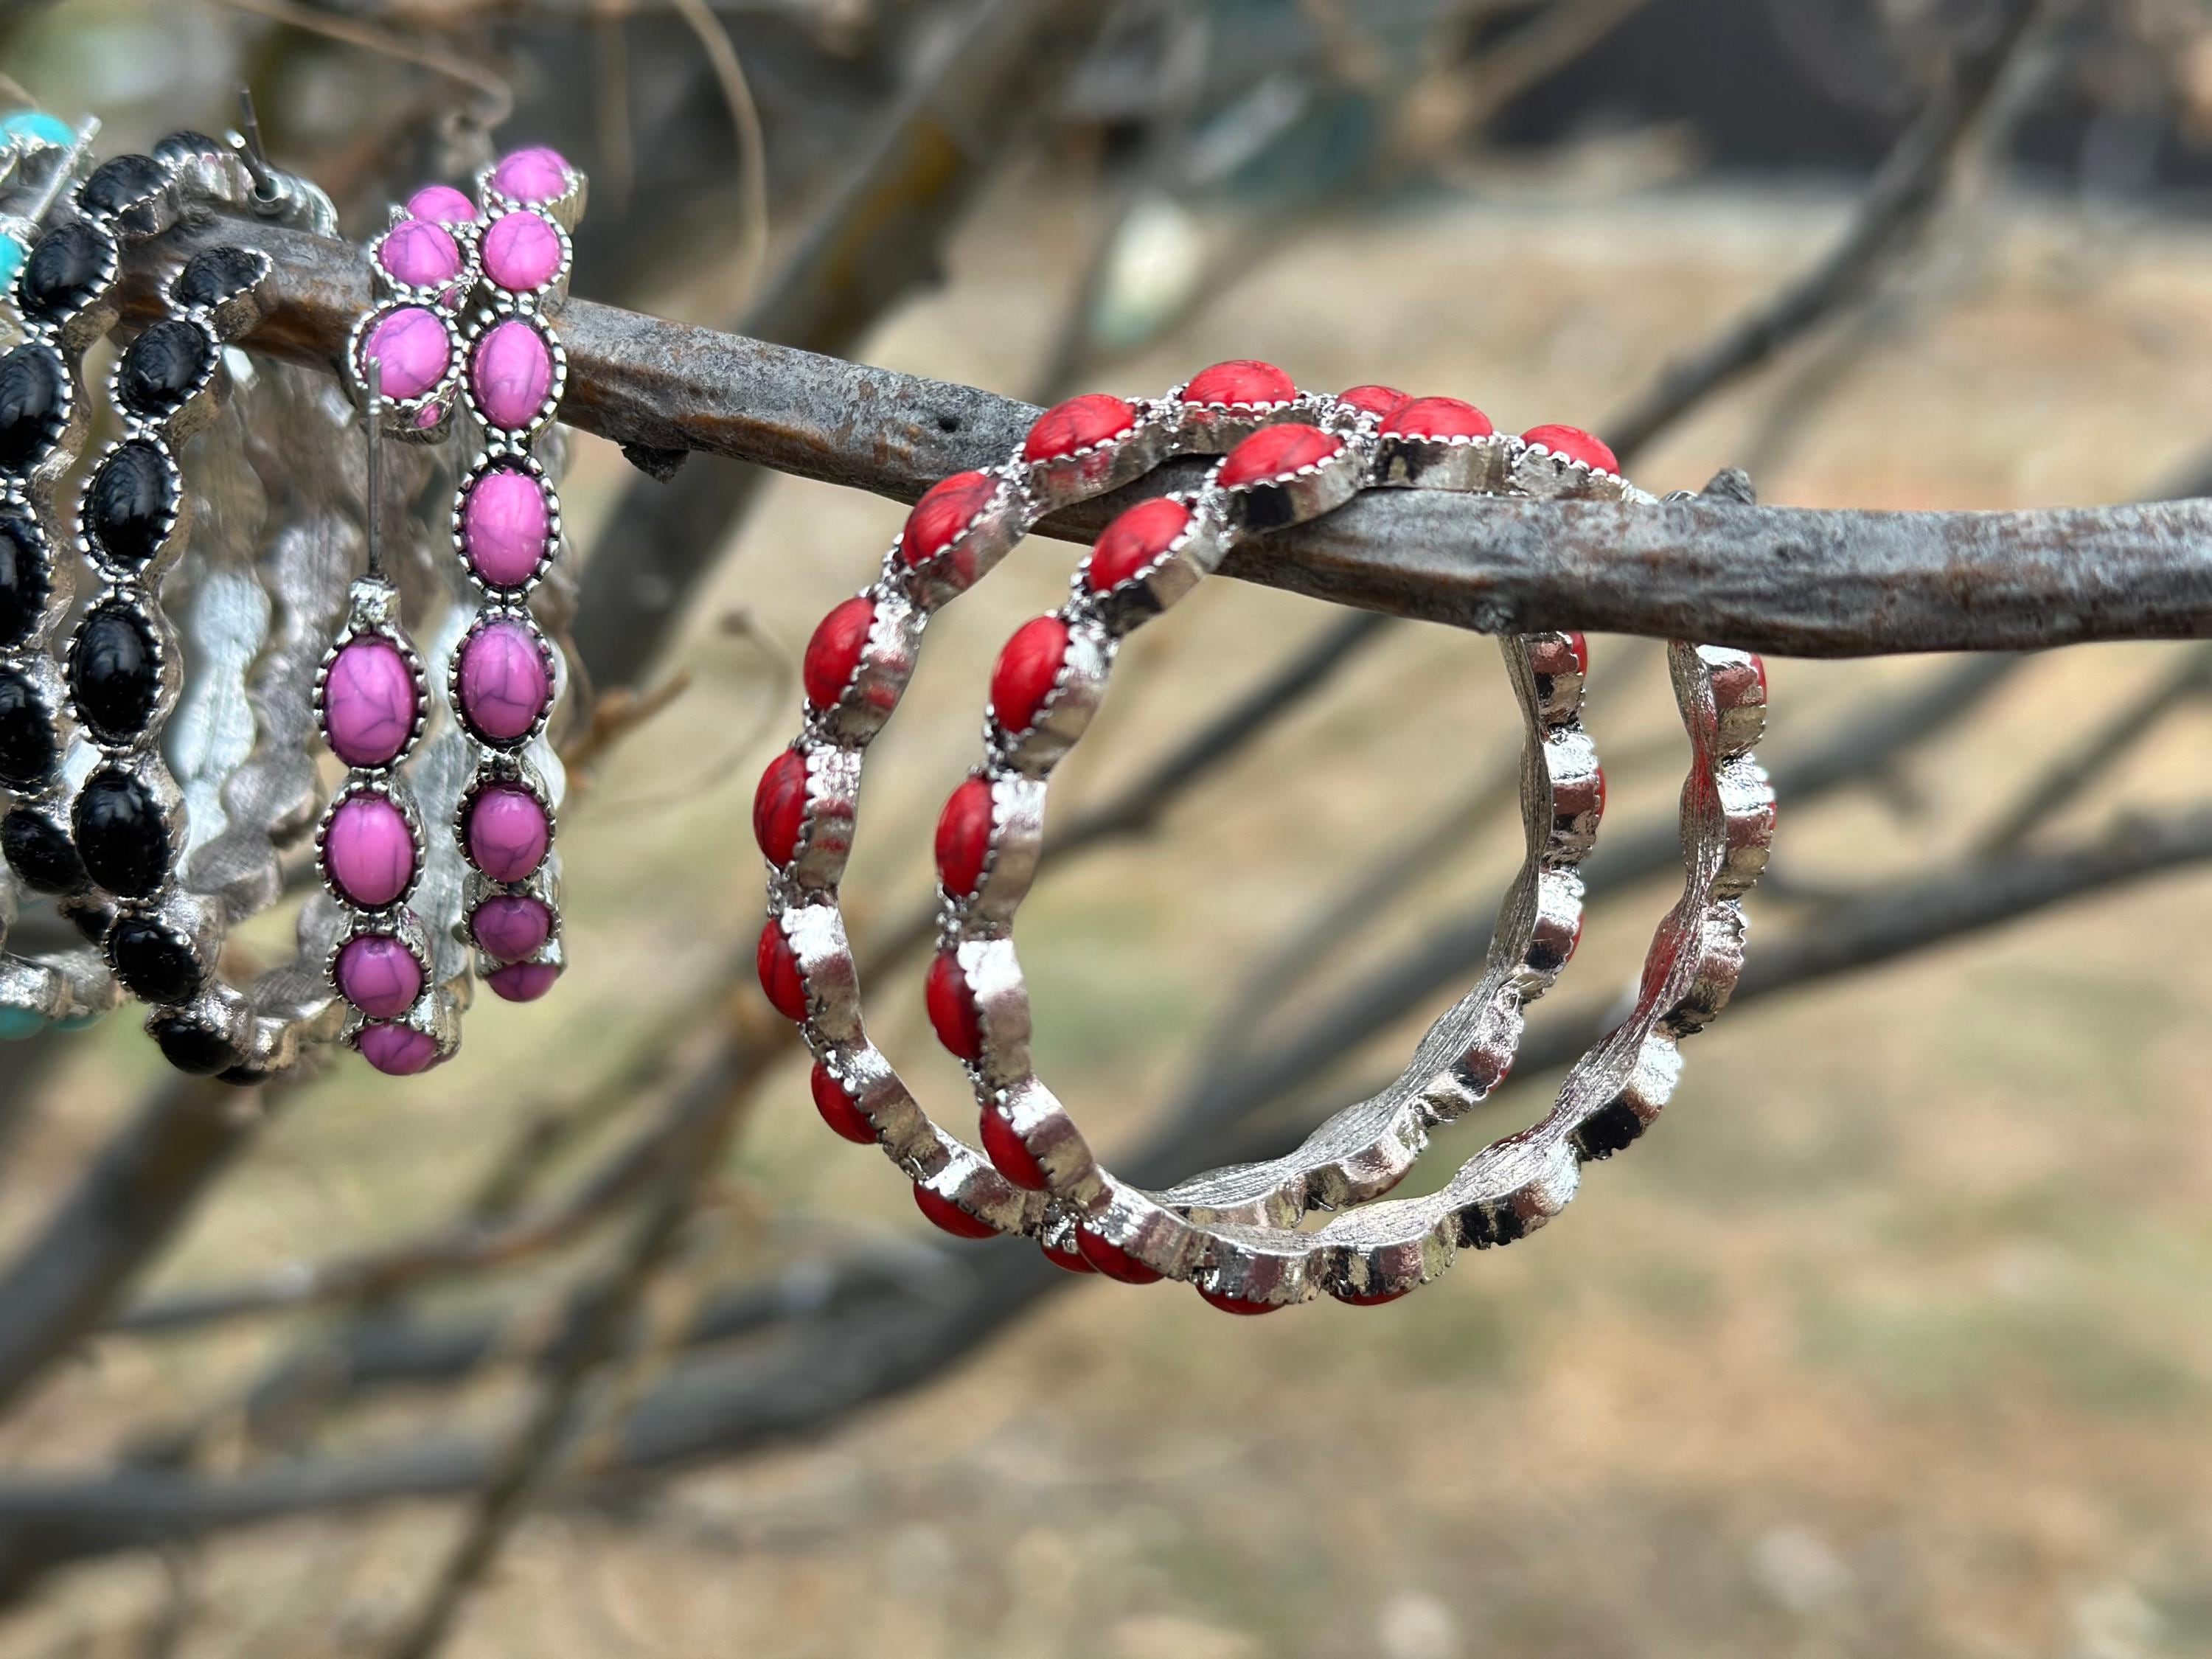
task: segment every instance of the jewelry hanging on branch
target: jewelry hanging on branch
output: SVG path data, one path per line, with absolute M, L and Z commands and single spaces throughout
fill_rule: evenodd
M 817 1105 L 840 1133 L 880 1141 L 912 1178 L 924 1213 L 954 1233 L 1032 1232 L 1061 1266 L 1091 1266 L 1132 1281 L 1176 1276 L 1236 1311 L 1263 1311 L 1324 1291 L 1352 1301 L 1389 1300 L 1443 1270 L 1454 1249 L 1516 1238 L 1563 1204 L 1558 1155 L 1547 1152 L 1530 1178 L 1496 1148 L 1468 1164 L 1472 1192 L 1443 1217 L 1393 1215 L 1401 1232 L 1354 1231 L 1358 1209 L 1312 1233 L 1294 1225 L 1309 1204 L 1359 1204 L 1397 1184 L 1435 1125 L 1486 1097 L 1509 1067 L 1524 1006 L 1563 967 L 1580 927 L 1577 862 L 1595 834 L 1603 781 L 1577 721 L 1586 657 L 1577 638 L 1542 635 L 1507 644 L 1529 734 L 1524 799 L 1530 842 L 1482 983 L 1432 1029 L 1395 1087 L 1339 1115 L 1287 1159 L 1200 1178 L 1156 1196 L 1115 1182 L 1028 1066 L 1028 1007 L 1010 937 L 1013 912 L 1035 867 L 1049 769 L 1082 732 L 1121 636 L 1184 593 L 1240 539 L 1330 511 L 1364 488 L 1392 485 L 1650 502 L 1621 479 L 1597 441 L 1565 427 L 1501 438 L 1472 405 L 1364 386 L 1339 400 L 1303 395 L 1272 365 L 1219 364 L 1154 405 L 1092 395 L 1048 410 L 1006 467 L 945 479 L 918 503 L 876 586 L 832 611 L 807 649 L 808 732 L 767 769 L 755 802 L 755 830 L 771 866 L 770 915 L 758 948 L 763 988 L 813 1049 Z M 978 580 L 1047 511 L 1118 487 L 1176 451 L 1229 452 L 1194 498 L 1146 501 L 1114 522 L 1085 562 L 1069 606 L 1018 633 L 993 678 L 992 758 L 949 802 L 938 836 L 945 942 L 929 972 L 931 1020 L 977 1085 L 988 1161 L 933 1124 L 865 1032 L 836 893 L 856 812 L 861 757 L 904 691 L 927 616 Z M 1617 1079 L 1620 1051 L 1663 1072 L 1658 1055 L 1726 995 L 1713 957 L 1741 935 L 1736 902 L 1763 859 L 1771 808 L 1747 751 L 1765 692 L 1754 657 L 1680 647 L 1675 677 L 1698 757 L 1684 826 L 1694 878 L 1653 957 L 1667 953 L 1629 1027 L 1574 1077 L 1559 1109 L 1524 1141 L 1571 1147 L 1593 1119 L 1632 1099 L 1654 1113 L 1664 1093 L 1641 1070 Z
M 82 363 L 87 349 L 112 325 L 119 252 L 109 231 L 81 217 L 40 228 L 78 180 L 99 125 L 90 123 L 53 157 L 38 198 L 0 234 L 10 268 L 8 294 L 26 338 L 0 356 L 0 790 L 15 798 L 0 824 L 0 944 L 14 918 L 17 884 L 53 898 L 93 946 L 105 933 L 109 913 L 91 896 L 67 828 L 67 772 L 75 735 L 60 671 L 51 653 L 53 634 L 74 599 L 74 568 L 54 507 L 54 489 L 79 454 L 89 428 Z M 0 1036 L 25 1037 L 48 1026 L 86 1024 L 118 1005 L 121 995 L 96 948 L 0 958 Z M 11 180 L 32 151 L 11 133 L 7 152 Z

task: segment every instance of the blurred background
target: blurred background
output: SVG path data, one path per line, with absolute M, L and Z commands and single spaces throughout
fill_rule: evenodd
M 750 972 L 761 874 L 744 821 L 757 772 L 795 725 L 797 653 L 821 612 L 870 579 L 900 507 L 699 456 L 662 481 L 582 438 L 564 502 L 586 587 L 578 641 L 599 702 L 569 749 L 568 979 L 538 1006 L 480 1002 L 454 1063 L 406 1085 L 343 1063 L 307 1086 L 255 1095 L 173 1080 L 128 1016 L 73 1041 L 0 1049 L 0 1656 L 992 1656 L 992 1659 L 1949 1655 L 2134 1659 L 2212 1652 L 2212 841 L 2203 797 L 2212 661 L 2201 646 L 2092 647 L 2035 658 L 1771 664 L 1783 832 L 1739 1006 L 1694 1045 L 1673 1109 L 1553 1227 L 1389 1307 L 1225 1319 L 1182 1286 L 1137 1291 L 930 1231 L 888 1164 L 829 1134 Z M 555 144 L 592 175 L 575 292 L 1025 398 L 1159 391 L 1217 358 L 1267 356 L 1317 388 L 1377 380 L 1480 402 L 1504 428 L 1591 426 L 1662 491 L 1742 465 L 1770 502 L 1911 509 L 2027 507 L 2212 491 L 2212 13 L 2193 0 L 465 0 L 17 1 L 0 7 L 0 67 L 44 107 L 101 115 L 109 150 L 226 123 L 250 84 L 274 155 L 328 187 L 356 236 L 478 142 Z M 1222 581 L 1141 636 L 1054 804 L 1092 837 L 1054 866 L 1023 916 L 1043 1071 L 1110 1148 L 1158 1176 L 1269 1150 L 1384 1074 L 1474 975 L 1516 844 L 1512 706 L 1492 644 Z M 1613 788 L 1584 951 L 1533 1024 L 1523 1075 L 1437 1146 L 1419 1183 L 1524 1121 L 1621 996 L 1674 884 L 1670 817 L 1684 760 L 1656 645 L 1596 639 L 1591 717 Z M 1013 625 L 1062 595 L 1073 550 L 1036 543 L 952 611 L 878 762 L 847 902 L 859 938 L 887 939 L 927 896 L 935 810 L 974 757 L 990 654 Z M 969 1121 L 965 1083 L 928 1036 L 915 957 L 876 956 L 871 1026 L 940 1116 Z M 276 917 L 234 942 L 246 960 L 289 937 Z

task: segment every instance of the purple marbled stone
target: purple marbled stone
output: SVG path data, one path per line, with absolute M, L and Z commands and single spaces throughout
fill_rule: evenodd
M 551 524 L 545 493 L 536 478 L 515 467 L 497 467 L 487 471 L 471 489 L 463 511 L 463 539 L 470 565 L 486 583 L 502 587 L 520 586 L 532 578 L 543 557 Z
M 477 215 L 467 195 L 448 185 L 434 184 L 422 187 L 407 200 L 404 211 L 412 218 L 448 225 L 472 222 Z
M 515 201 L 539 204 L 558 199 L 568 188 L 569 171 L 564 159 L 556 151 L 547 147 L 534 147 L 514 152 L 499 161 L 492 177 L 493 187 Z
M 544 945 L 550 934 L 551 914 L 544 903 L 532 897 L 501 896 L 484 900 L 470 916 L 471 933 L 477 945 L 489 956 L 502 963 L 518 962 L 531 956 Z
M 405 750 L 412 736 L 418 711 L 416 685 L 401 652 L 384 638 L 362 637 L 343 647 L 331 662 L 324 687 L 325 732 L 333 751 L 351 768 L 378 768 L 391 764 Z
M 559 270 L 562 256 L 559 234 L 550 222 L 535 210 L 510 212 L 494 222 L 483 237 L 483 252 L 485 273 L 500 287 L 518 295 L 535 291 L 550 281 Z
M 402 1025 L 380 1024 L 364 1027 L 355 1038 L 357 1049 L 373 1067 L 387 1075 L 409 1076 L 425 1071 L 438 1062 L 435 1041 L 428 1035 Z
M 423 982 L 422 967 L 402 941 L 386 935 L 363 934 L 349 940 L 340 951 L 334 974 L 340 993 L 350 1005 L 372 1019 L 389 1019 L 405 1012 L 420 997 Z
M 551 686 L 547 664 L 534 631 L 518 618 L 501 617 L 479 624 L 467 637 L 461 648 L 459 680 L 462 715 L 472 732 L 494 742 L 511 742 L 528 735 L 550 700 Z
M 374 793 L 362 793 L 343 800 L 327 824 L 323 848 L 324 862 L 336 888 L 345 901 L 362 909 L 380 909 L 397 901 L 411 887 L 416 875 L 416 851 L 404 814 L 389 800 Z
M 529 323 L 514 318 L 495 325 L 477 341 L 471 368 L 471 390 L 476 401 L 489 424 L 507 430 L 520 430 L 535 420 L 551 387 L 553 371 L 551 353 L 544 337 Z
M 463 259 L 457 242 L 441 224 L 412 218 L 395 226 L 379 246 L 378 263 L 393 279 L 412 287 L 428 288 L 450 282 L 462 270 Z
M 543 863 L 550 844 L 550 826 L 544 809 L 530 792 L 516 785 L 496 782 L 477 791 L 469 809 L 466 823 L 466 848 L 471 862 L 492 880 L 509 884 L 526 880 Z
M 416 398 L 434 388 L 447 374 L 450 361 L 450 344 L 445 326 L 435 313 L 422 307 L 404 307 L 388 313 L 370 329 L 362 349 L 362 363 L 374 360 L 381 363 L 381 386 L 384 397 L 398 402 Z
M 486 983 L 501 999 L 519 1003 L 534 1001 L 546 994 L 560 976 L 561 969 L 553 963 L 517 963 L 497 969 L 486 975 Z

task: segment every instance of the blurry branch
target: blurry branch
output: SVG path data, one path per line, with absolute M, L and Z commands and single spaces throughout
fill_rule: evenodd
M 982 0 L 954 41 L 924 70 L 865 141 L 848 174 L 738 325 L 745 336 L 841 356 L 911 292 L 939 279 L 946 246 L 984 179 L 1011 143 L 1051 101 L 1112 9 L 1106 0 Z M 766 477 L 756 465 L 690 465 L 660 481 L 640 477 L 626 489 L 587 562 L 574 636 L 589 673 L 602 685 L 627 684 L 644 672 L 689 611 L 691 596 L 721 558 L 736 525 Z M 684 459 L 678 446 L 653 463 L 671 466 Z
M 381 1300 L 420 1284 L 511 1264 L 574 1242 L 669 1170 L 693 1146 L 732 1092 L 747 1085 L 788 1045 L 770 1037 L 753 1043 L 722 1041 L 659 1116 L 596 1166 L 561 1198 L 519 1216 L 472 1214 L 408 1240 L 314 1263 L 292 1263 L 243 1285 L 160 1298 L 123 1315 L 109 1328 L 150 1334 L 282 1310 Z
M 921 1385 L 975 1350 L 1046 1292 L 1079 1281 L 1048 1266 L 1034 1249 L 947 1248 L 945 1273 L 919 1291 L 863 1266 L 866 1284 L 846 1283 L 839 1268 L 817 1281 L 806 1301 L 823 1311 L 798 1319 L 776 1343 L 696 1360 L 678 1370 L 629 1417 L 617 1469 L 646 1472 L 744 1454 L 840 1425 L 857 1411 Z M 20 1595 L 40 1573 L 69 1561 L 293 1515 L 348 1510 L 402 1497 L 448 1494 L 481 1485 L 495 1461 L 474 1441 L 441 1439 L 386 1449 L 369 1457 L 286 1462 L 223 1480 L 156 1470 L 120 1469 L 91 1477 L 39 1476 L 0 1482 L 0 1595 Z M 1898 959 L 2072 900 L 2212 858 L 2212 812 L 2201 811 L 2143 820 L 2080 846 L 1947 870 L 1863 897 L 1754 956 L 1733 1000 L 1738 1005 Z M 1155 1185 L 1200 1164 L 1257 1157 L 1279 1142 L 1281 1125 L 1209 1107 L 1169 1122 L 1128 1165 L 1130 1179 Z M 1523 1046 L 1524 1076 L 1566 1064 L 1586 1040 L 1572 1019 Z M 718 1303 L 702 1316 L 710 1323 L 727 1304 Z
M 1638 448 L 1688 408 L 1766 362 L 1867 289 L 1886 265 L 1906 251 L 1936 216 L 1963 154 L 2017 52 L 2054 0 L 2003 0 L 1982 40 L 1958 45 L 1943 83 L 1884 161 L 1843 239 L 1817 266 L 1757 308 L 1704 349 L 1671 366 L 1653 387 L 1606 426 L 1617 447 Z
M 131 1275 L 167 1240 L 204 1188 L 262 1121 L 260 1094 L 198 1079 L 176 1077 L 149 1095 L 131 1122 L 107 1142 L 50 1218 L 27 1237 L 0 1274 L 0 1411 L 12 1405 L 27 1385 L 69 1351 L 114 1301 Z
M 2212 647 L 2199 646 L 2185 651 L 2160 679 L 2112 711 L 2098 727 L 2055 759 L 1989 833 L 1981 846 L 1986 855 L 2010 853 L 2098 779 L 2116 766 L 2175 709 L 2203 697 L 2212 687 Z
M 645 1210 L 612 1270 L 578 1305 L 560 1355 L 544 1378 L 521 1428 L 492 1461 L 465 1531 L 442 1563 L 420 1609 L 388 1650 L 388 1659 L 428 1659 L 444 1645 L 467 1596 L 487 1574 L 513 1529 L 555 1475 L 562 1454 L 574 1437 L 585 1387 L 592 1374 L 614 1357 L 641 1316 L 640 1304 L 651 1281 L 678 1243 L 704 1185 L 719 1165 L 755 1079 L 740 1076 L 724 1090 L 716 1108 L 678 1148 L 661 1189 Z
M 1326 518 L 1233 553 L 1226 573 L 1340 603 L 1498 632 L 1555 627 L 1699 639 L 1783 654 L 1832 655 L 2019 648 L 2099 640 L 2198 637 L 2212 628 L 2212 503 L 2006 514 L 1838 512 L 1685 501 L 1646 507 L 1377 490 Z M 994 464 L 1013 450 L 1036 409 L 991 394 L 571 301 L 559 316 L 573 374 L 566 411 L 580 428 L 654 450 L 696 447 L 908 501 L 950 471 Z M 352 249 L 269 226 L 226 220 L 222 238 L 268 248 L 276 260 L 275 312 L 252 338 L 257 348 L 327 368 L 368 296 L 366 269 Z M 1046 520 L 1047 533 L 1084 540 L 1133 501 L 1188 485 L 1201 467 L 1193 461 L 1164 467 L 1135 486 Z M 196 228 L 159 240 L 168 258 L 210 233 Z
M 479 98 L 469 118 L 471 125 L 486 132 L 497 129 L 514 112 L 514 90 L 507 80 L 485 66 L 455 52 L 362 20 L 291 0 L 218 0 L 222 5 L 427 70 L 474 91 Z
M 739 164 L 739 209 L 742 232 L 734 284 L 742 291 L 751 289 L 766 254 L 770 231 L 766 142 L 758 106 L 742 62 L 729 33 L 704 0 L 674 0 L 674 9 L 699 43 L 732 115 Z

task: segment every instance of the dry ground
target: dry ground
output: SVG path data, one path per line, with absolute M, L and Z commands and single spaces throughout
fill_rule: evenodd
M 452 1648 L 456 1659 L 629 1654 L 1243 1659 L 1247 1656 L 2027 1656 L 2134 1659 L 2212 1649 L 2212 876 L 2192 876 L 2063 912 L 1873 977 L 1744 1010 L 1693 1046 L 1690 1077 L 1660 1131 L 1593 1177 L 1563 1224 L 1392 1309 L 1224 1320 L 1186 1292 L 1084 1283 L 944 1383 L 821 1444 L 684 1478 L 641 1525 L 561 1514 L 530 1522 Z M 480 1011 L 461 1060 L 422 1085 L 392 1086 L 351 1068 L 297 1103 L 195 1223 L 161 1283 L 189 1285 L 401 1233 L 447 1213 L 520 1116 L 619 1054 L 652 997 L 707 968 L 757 913 L 757 863 L 741 825 L 751 778 L 792 714 L 791 658 L 814 616 L 866 578 L 896 510 L 809 485 L 777 488 L 683 653 L 698 685 L 610 767 L 566 836 L 577 968 L 551 1003 Z M 1415 629 L 1182 810 L 1164 842 L 1098 858 L 1043 890 L 1024 923 L 1053 1073 L 1097 1122 L 1133 1128 L 1265 942 L 1386 837 L 1441 809 L 1507 742 L 1502 679 L 1486 644 Z M 1456 206 L 1319 230 L 1109 383 L 1150 389 L 1222 355 L 1269 355 L 1316 386 L 1377 378 L 1477 398 L 1504 422 L 1599 419 L 1667 356 L 1800 262 L 1836 222 L 1832 207 L 1703 196 Z M 2137 492 L 2212 433 L 2212 237 L 2010 203 L 1987 210 L 1984 252 L 1923 278 L 1945 306 L 1860 342 L 1838 393 L 1761 481 L 1771 500 L 1920 507 L 2087 502 Z M 179 1566 L 196 1607 L 185 1656 L 368 1653 L 451 1536 L 452 1510 L 421 1505 L 230 1537 Z M 2160 666 L 2157 651 L 2092 650 L 2037 666 L 1889 792 L 1785 817 L 1785 868 L 1805 878 L 1875 874 L 1960 845 L 2052 744 Z M 921 890 L 933 805 L 971 757 L 988 651 L 1065 581 L 1066 550 L 1037 546 L 951 615 L 885 757 L 855 892 L 888 910 Z M 1062 803 L 1095 793 L 1327 618 L 1313 605 L 1224 582 L 1141 641 Z M 795 1071 L 779 1079 L 735 1160 L 713 1265 L 734 1273 L 824 1237 L 920 1225 L 890 1170 L 820 1130 Z M 872 355 L 896 366 L 1018 390 L 1042 349 L 1079 235 L 1001 202 L 962 252 L 951 286 L 891 328 Z M 136 1424 L 188 1414 L 289 1340 L 249 1328 L 188 1344 L 101 1340 L 0 1432 L 12 1469 L 81 1466 Z M 150 1073 L 136 1041 L 105 1041 L 69 1073 L 10 1160 L 0 1232 L 19 1237 Z M 0 1630 L 3 1656 L 136 1655 L 167 1590 L 160 1565 L 126 1560 L 62 1577 Z M 1616 824 L 1662 808 L 1678 771 L 1650 657 L 1601 640 L 1597 734 L 1618 754 Z M 1774 674 L 1777 753 L 1930 666 L 1782 665 Z M 1763 446 L 1776 416 L 1773 382 L 1716 408 L 1638 471 L 1671 488 Z M 498 1420 L 513 1400 L 503 1380 L 429 1408 L 396 1401 L 333 1431 L 347 1447 Z M 1395 920 L 1385 942 L 1485 898 L 1508 850 L 1486 832 Z M 1617 983 L 1663 900 L 1656 887 L 1600 913 L 1571 987 Z M 2197 714 L 2122 776 L 2111 799 L 2187 799 L 2208 732 Z M 906 986 L 884 988 L 878 1030 L 951 1108 L 958 1090 Z M 620 465 L 593 447 L 572 501 L 587 525 L 611 498 Z M 1374 960 L 1366 948 L 1327 965 L 1339 984 Z

